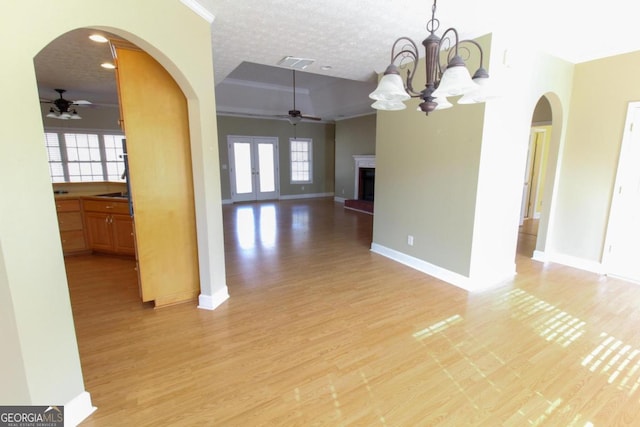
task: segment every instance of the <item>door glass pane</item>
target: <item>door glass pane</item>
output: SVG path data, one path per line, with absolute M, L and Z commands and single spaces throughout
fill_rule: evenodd
M 234 142 L 234 168 L 236 187 L 236 194 L 242 194 L 251 193 L 252 191 L 251 147 L 251 143 L 246 143 Z
M 259 175 L 259 184 L 260 192 L 271 192 L 275 191 L 274 168 L 274 161 L 273 144 L 267 143 L 260 143 L 258 146 L 258 153 L 259 159 L 258 161 L 260 174 Z

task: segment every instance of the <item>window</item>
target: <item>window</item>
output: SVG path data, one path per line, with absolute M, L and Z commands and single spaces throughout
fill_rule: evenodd
M 74 133 L 59 131 L 50 131 L 45 133 L 45 143 L 48 155 L 52 182 L 119 181 L 124 170 L 124 165 L 122 141 L 123 135 L 96 133 Z
M 64 182 L 65 178 L 62 159 L 59 139 L 57 133 L 45 133 L 45 143 L 48 155 L 50 172 L 52 182 Z
M 291 180 L 291 183 L 312 183 L 312 139 L 291 139 L 290 141 Z

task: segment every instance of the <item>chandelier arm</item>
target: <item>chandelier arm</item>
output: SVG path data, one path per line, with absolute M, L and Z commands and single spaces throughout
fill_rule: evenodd
M 413 40 L 407 37 L 399 37 L 394 43 L 392 47 L 391 54 L 391 63 L 393 63 L 398 56 L 403 52 L 407 53 L 412 56 L 416 59 L 418 58 L 418 50 L 417 46 Z M 398 54 L 395 53 L 396 49 L 401 41 L 408 42 L 408 45 L 404 45 L 401 50 Z
M 412 82 L 416 69 L 419 58 L 419 53 L 418 48 L 414 41 L 407 37 L 400 37 L 394 42 L 391 53 L 391 63 L 394 65 L 399 58 L 410 58 L 411 62 L 409 64 L 403 63 L 402 59 L 398 63 L 398 68 L 407 68 L 407 76 L 405 84 L 405 90 L 413 97 L 417 97 L 421 94 L 413 89 Z M 405 42 L 400 50 L 396 52 L 396 50 L 401 42 Z
M 480 67 L 483 68 L 484 66 L 483 56 L 484 56 L 483 50 L 480 45 L 479 43 L 474 40 L 470 39 L 460 40 L 459 44 L 465 43 L 469 43 L 475 45 L 479 52 L 480 58 Z
M 458 56 L 458 52 L 459 38 L 458 33 L 456 29 L 450 26 L 443 34 L 441 38 L 439 48 L 441 49 L 445 41 L 451 45 L 451 41 L 447 37 L 448 33 L 453 33 L 454 37 L 455 43 L 453 43 L 453 50 L 449 48 L 449 51 L 447 57 L 447 64 L 453 56 Z M 437 62 L 440 64 L 440 61 Z

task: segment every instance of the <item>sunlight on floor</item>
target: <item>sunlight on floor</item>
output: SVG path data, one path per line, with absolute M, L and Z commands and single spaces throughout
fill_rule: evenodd
M 563 311 L 551 304 L 532 295 L 521 289 L 514 289 L 501 298 L 496 301 L 496 306 L 501 308 L 510 309 L 512 313 L 512 317 L 518 320 L 525 322 L 543 338 L 548 341 L 553 341 L 565 347 L 574 342 L 584 334 L 585 330 L 585 322 Z
M 453 325 L 462 321 L 463 319 L 461 316 L 457 314 L 448 318 L 438 322 L 428 327 L 413 334 L 413 337 L 419 340 L 433 335 L 436 333 L 441 332 Z
M 587 367 L 591 372 L 595 372 L 602 366 L 600 373 L 608 375 L 608 383 L 612 384 L 619 378 L 619 387 L 628 391 L 629 396 L 635 393 L 640 385 L 640 354 L 640 350 L 624 344 L 621 340 L 615 338 L 603 332 L 600 336 L 603 340 L 600 344 L 583 359 L 582 366 Z

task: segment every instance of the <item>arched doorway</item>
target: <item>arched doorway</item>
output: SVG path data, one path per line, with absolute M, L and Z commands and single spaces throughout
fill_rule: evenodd
M 538 233 L 538 228 L 544 197 L 544 188 L 552 126 L 552 116 L 551 107 L 546 97 L 542 96 L 538 101 L 534 110 L 530 132 L 524 178 L 521 206 L 518 245 L 518 253 L 532 258 L 534 252 Z
M 541 261 L 546 261 L 545 249 L 551 236 L 552 213 L 557 183 L 557 172 L 562 126 L 562 109 L 559 98 L 552 92 L 543 95 L 538 99 L 532 115 L 527 160 L 523 173 L 524 179 L 518 239 L 518 254 Z
M 198 262 L 188 115 L 185 96 L 167 71 L 155 60 L 137 46 L 110 33 L 86 29 L 77 29 L 62 35 L 48 45 L 35 58 L 36 74 L 41 95 L 66 86 L 66 94 L 80 94 L 95 101 L 61 101 L 63 93 L 52 102 L 43 103 L 53 111 L 43 116 L 48 143 L 51 135 L 57 140 L 47 147 L 52 178 L 65 193 L 56 195 L 56 206 L 73 202 L 77 208 L 74 212 L 58 211 L 64 250 L 70 233 L 75 233 L 75 242 L 85 242 L 87 251 L 135 256 L 135 269 L 138 273 L 138 289 L 143 302 L 153 301 L 156 307 L 195 299 L 199 292 Z M 103 197 L 116 189 L 127 197 L 129 214 L 123 201 Z M 70 221 L 72 215 L 76 215 L 77 230 L 62 230 Z M 75 119 L 59 120 L 69 114 L 56 111 L 66 107 L 72 111 Z M 104 69 L 99 65 L 108 61 L 115 62 L 116 69 Z M 90 37 L 101 35 L 107 43 L 92 43 Z M 60 64 L 73 63 L 73 69 L 59 72 Z M 117 122 L 112 113 L 119 113 Z M 51 124 L 63 127 L 48 128 Z M 83 120 L 77 110 L 85 116 Z
M 0 294 L 4 303 L 1 322 L 6 345 L 14 350 L 9 357 L 3 357 L 2 371 L 5 382 L 0 398 L 7 404 L 31 404 L 35 402 L 63 403 L 68 420 L 79 422 L 92 410 L 90 398 L 84 388 L 67 287 L 44 145 L 42 141 L 43 130 L 33 59 L 41 49 L 57 36 L 73 29 L 97 24 L 135 42 L 154 55 L 174 77 L 188 99 L 192 152 L 197 161 L 193 166 L 201 283 L 200 307 L 212 308 L 224 300 L 226 293 L 220 200 L 219 166 L 216 151 L 210 148 L 217 144 L 213 76 L 211 58 L 210 25 L 180 2 L 165 1 L 160 8 L 156 3 L 132 6 L 129 1 L 115 0 L 107 7 L 64 0 L 51 4 L 27 0 L 8 5 L 6 12 L 10 17 L 0 30 L 3 39 L 12 41 L 2 48 L 4 62 L 3 78 L 10 82 L 4 89 L 4 96 L 15 101 L 2 106 L 5 117 L 13 117 L 3 125 L 0 147 L 0 179 L 3 183 L 6 205 L 1 208 L 0 243 Z M 166 32 L 171 26 L 178 26 L 182 31 Z M 16 102 L 20 102 L 20 114 L 15 114 Z M 56 332 L 43 335 L 43 330 Z

